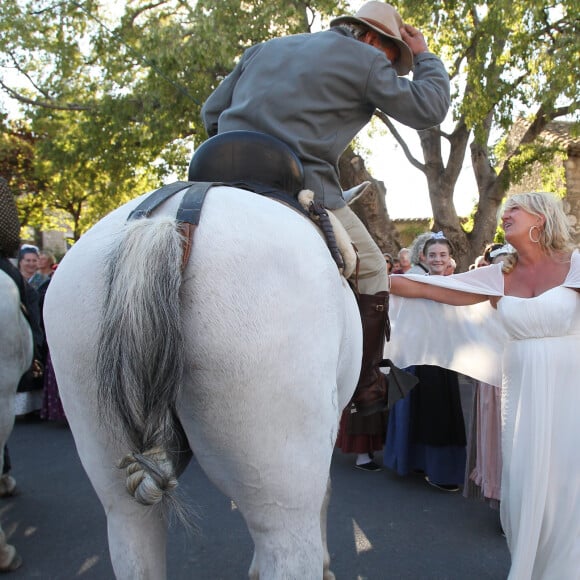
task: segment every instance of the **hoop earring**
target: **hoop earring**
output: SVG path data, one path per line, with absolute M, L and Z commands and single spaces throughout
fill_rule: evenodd
M 529 238 L 531 242 L 535 243 L 539 243 L 541 238 L 542 233 L 541 229 L 537 226 L 534 225 L 529 228 Z M 533 239 L 532 230 L 537 229 L 539 233 L 537 239 Z

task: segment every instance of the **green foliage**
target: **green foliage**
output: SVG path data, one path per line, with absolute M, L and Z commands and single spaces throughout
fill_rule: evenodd
M 0 87 L 25 121 L 29 141 L 20 141 L 6 127 L 3 151 L 14 151 L 15 158 L 11 163 L 11 185 L 21 191 L 23 220 L 36 227 L 48 227 L 55 210 L 67 215 L 67 223 L 78 236 L 107 211 L 126 200 L 159 185 L 161 181 L 184 176 L 192 147 L 207 138 L 199 117 L 202 102 L 232 68 L 245 48 L 275 36 L 309 31 L 316 16 L 324 25 L 332 16 L 353 11 L 344 0 L 200 0 L 188 3 L 181 0 L 127 0 L 115 16 L 111 3 L 100 0 L 57 2 L 50 0 L 3 0 L 0 16 Z M 578 118 L 580 80 L 576 63 L 580 60 L 579 9 L 577 0 L 488 0 L 409 0 L 396 3 L 405 20 L 423 30 L 432 51 L 444 57 L 453 82 L 455 131 L 466 127 L 484 147 L 490 163 L 500 171 L 503 158 L 494 144 L 511 128 L 516 115 L 555 117 L 559 106 Z M 513 180 L 524 174 L 533 159 L 543 159 L 546 171 L 548 151 L 532 151 L 531 146 L 509 160 L 509 172 L 502 177 Z M 24 142 L 32 149 L 24 156 L 17 153 Z M 463 159 L 466 150 L 452 150 L 451 154 Z M 544 176 L 554 183 L 557 176 Z
M 120 17 L 111 14 L 110 3 L 88 0 L 61 3 L 48 0 L 4 0 L 0 20 L 0 86 L 19 108 L 34 139 L 28 157 L 30 168 L 13 168 L 12 181 L 21 191 L 24 223 L 38 228 L 54 226 L 52 214 L 67 215 L 66 226 L 73 230 L 75 239 L 106 212 L 127 200 L 157 186 L 164 180 L 185 176 L 192 146 L 207 138 L 199 116 L 202 102 L 234 65 L 246 46 L 283 34 L 308 32 L 315 16 L 341 13 L 346 2 L 333 0 L 274 2 L 263 0 L 203 0 L 188 3 L 181 0 L 163 0 L 153 3 L 128 0 Z M 43 187 L 31 188 L 28 176 L 32 173 Z
M 6 180 L 17 200 L 20 222 L 22 227 L 37 227 L 44 222 L 43 200 L 41 193 L 44 188 L 44 183 L 36 176 L 34 167 L 37 138 L 24 122 L 8 121 L 4 118 L 0 129 L 0 173 Z
M 580 91 L 580 78 L 577 67 L 569 65 L 577 62 L 580 55 L 580 36 L 578 30 L 579 6 L 577 0 L 565 0 L 556 3 L 551 0 L 538 0 L 534 2 L 523 0 L 492 0 L 485 2 L 446 0 L 415 0 L 405 3 L 401 10 L 407 20 L 425 31 L 431 50 L 441 55 L 448 64 L 451 77 L 454 82 L 454 115 L 475 131 L 476 138 L 485 141 L 488 135 L 484 122 L 491 113 L 498 128 L 506 130 L 510 127 L 516 114 L 532 109 L 539 104 L 553 108 L 556 103 L 570 103 L 573 110 L 577 110 Z

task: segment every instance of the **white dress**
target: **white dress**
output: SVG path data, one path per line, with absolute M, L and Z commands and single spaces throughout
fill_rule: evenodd
M 570 270 L 564 283 L 536 297 L 527 299 L 504 295 L 501 264 L 449 277 L 412 277 L 422 282 L 458 288 L 501 297 L 496 311 L 487 302 L 471 307 L 453 307 L 425 300 L 393 298 L 392 318 L 393 334 L 386 353 L 399 366 L 414 364 L 439 364 L 492 384 L 502 384 L 502 448 L 503 462 L 501 500 L 501 517 L 512 559 L 509 580 L 580 580 L 580 294 L 573 288 L 580 288 L 580 253 L 574 252 Z M 418 315 L 423 322 L 417 332 L 406 333 L 406 329 L 416 329 Z M 442 324 L 429 324 L 430 320 L 441 321 L 442 315 L 446 323 L 442 334 Z

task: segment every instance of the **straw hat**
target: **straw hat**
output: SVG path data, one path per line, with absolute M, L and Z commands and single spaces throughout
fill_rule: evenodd
M 342 24 L 362 24 L 374 30 L 383 36 L 393 41 L 400 48 L 400 56 L 393 65 L 399 75 L 405 75 L 413 69 L 413 54 L 410 48 L 402 39 L 400 29 L 403 25 L 402 19 L 394 7 L 389 4 L 379 1 L 371 1 L 364 4 L 357 12 L 354 16 L 341 16 L 331 21 L 329 26 L 333 27 Z

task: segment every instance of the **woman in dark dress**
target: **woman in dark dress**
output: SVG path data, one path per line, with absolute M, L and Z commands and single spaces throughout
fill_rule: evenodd
M 464 479 L 466 456 L 466 434 L 457 373 L 437 366 L 421 365 L 412 367 L 420 382 L 404 400 L 398 402 L 389 417 L 384 457 L 384 464 L 401 475 L 416 472 L 423 474 L 427 483 L 443 491 L 457 492 Z M 425 243 L 423 252 L 430 275 L 443 275 L 450 262 L 452 251 L 451 243 L 440 232 L 431 236 Z

